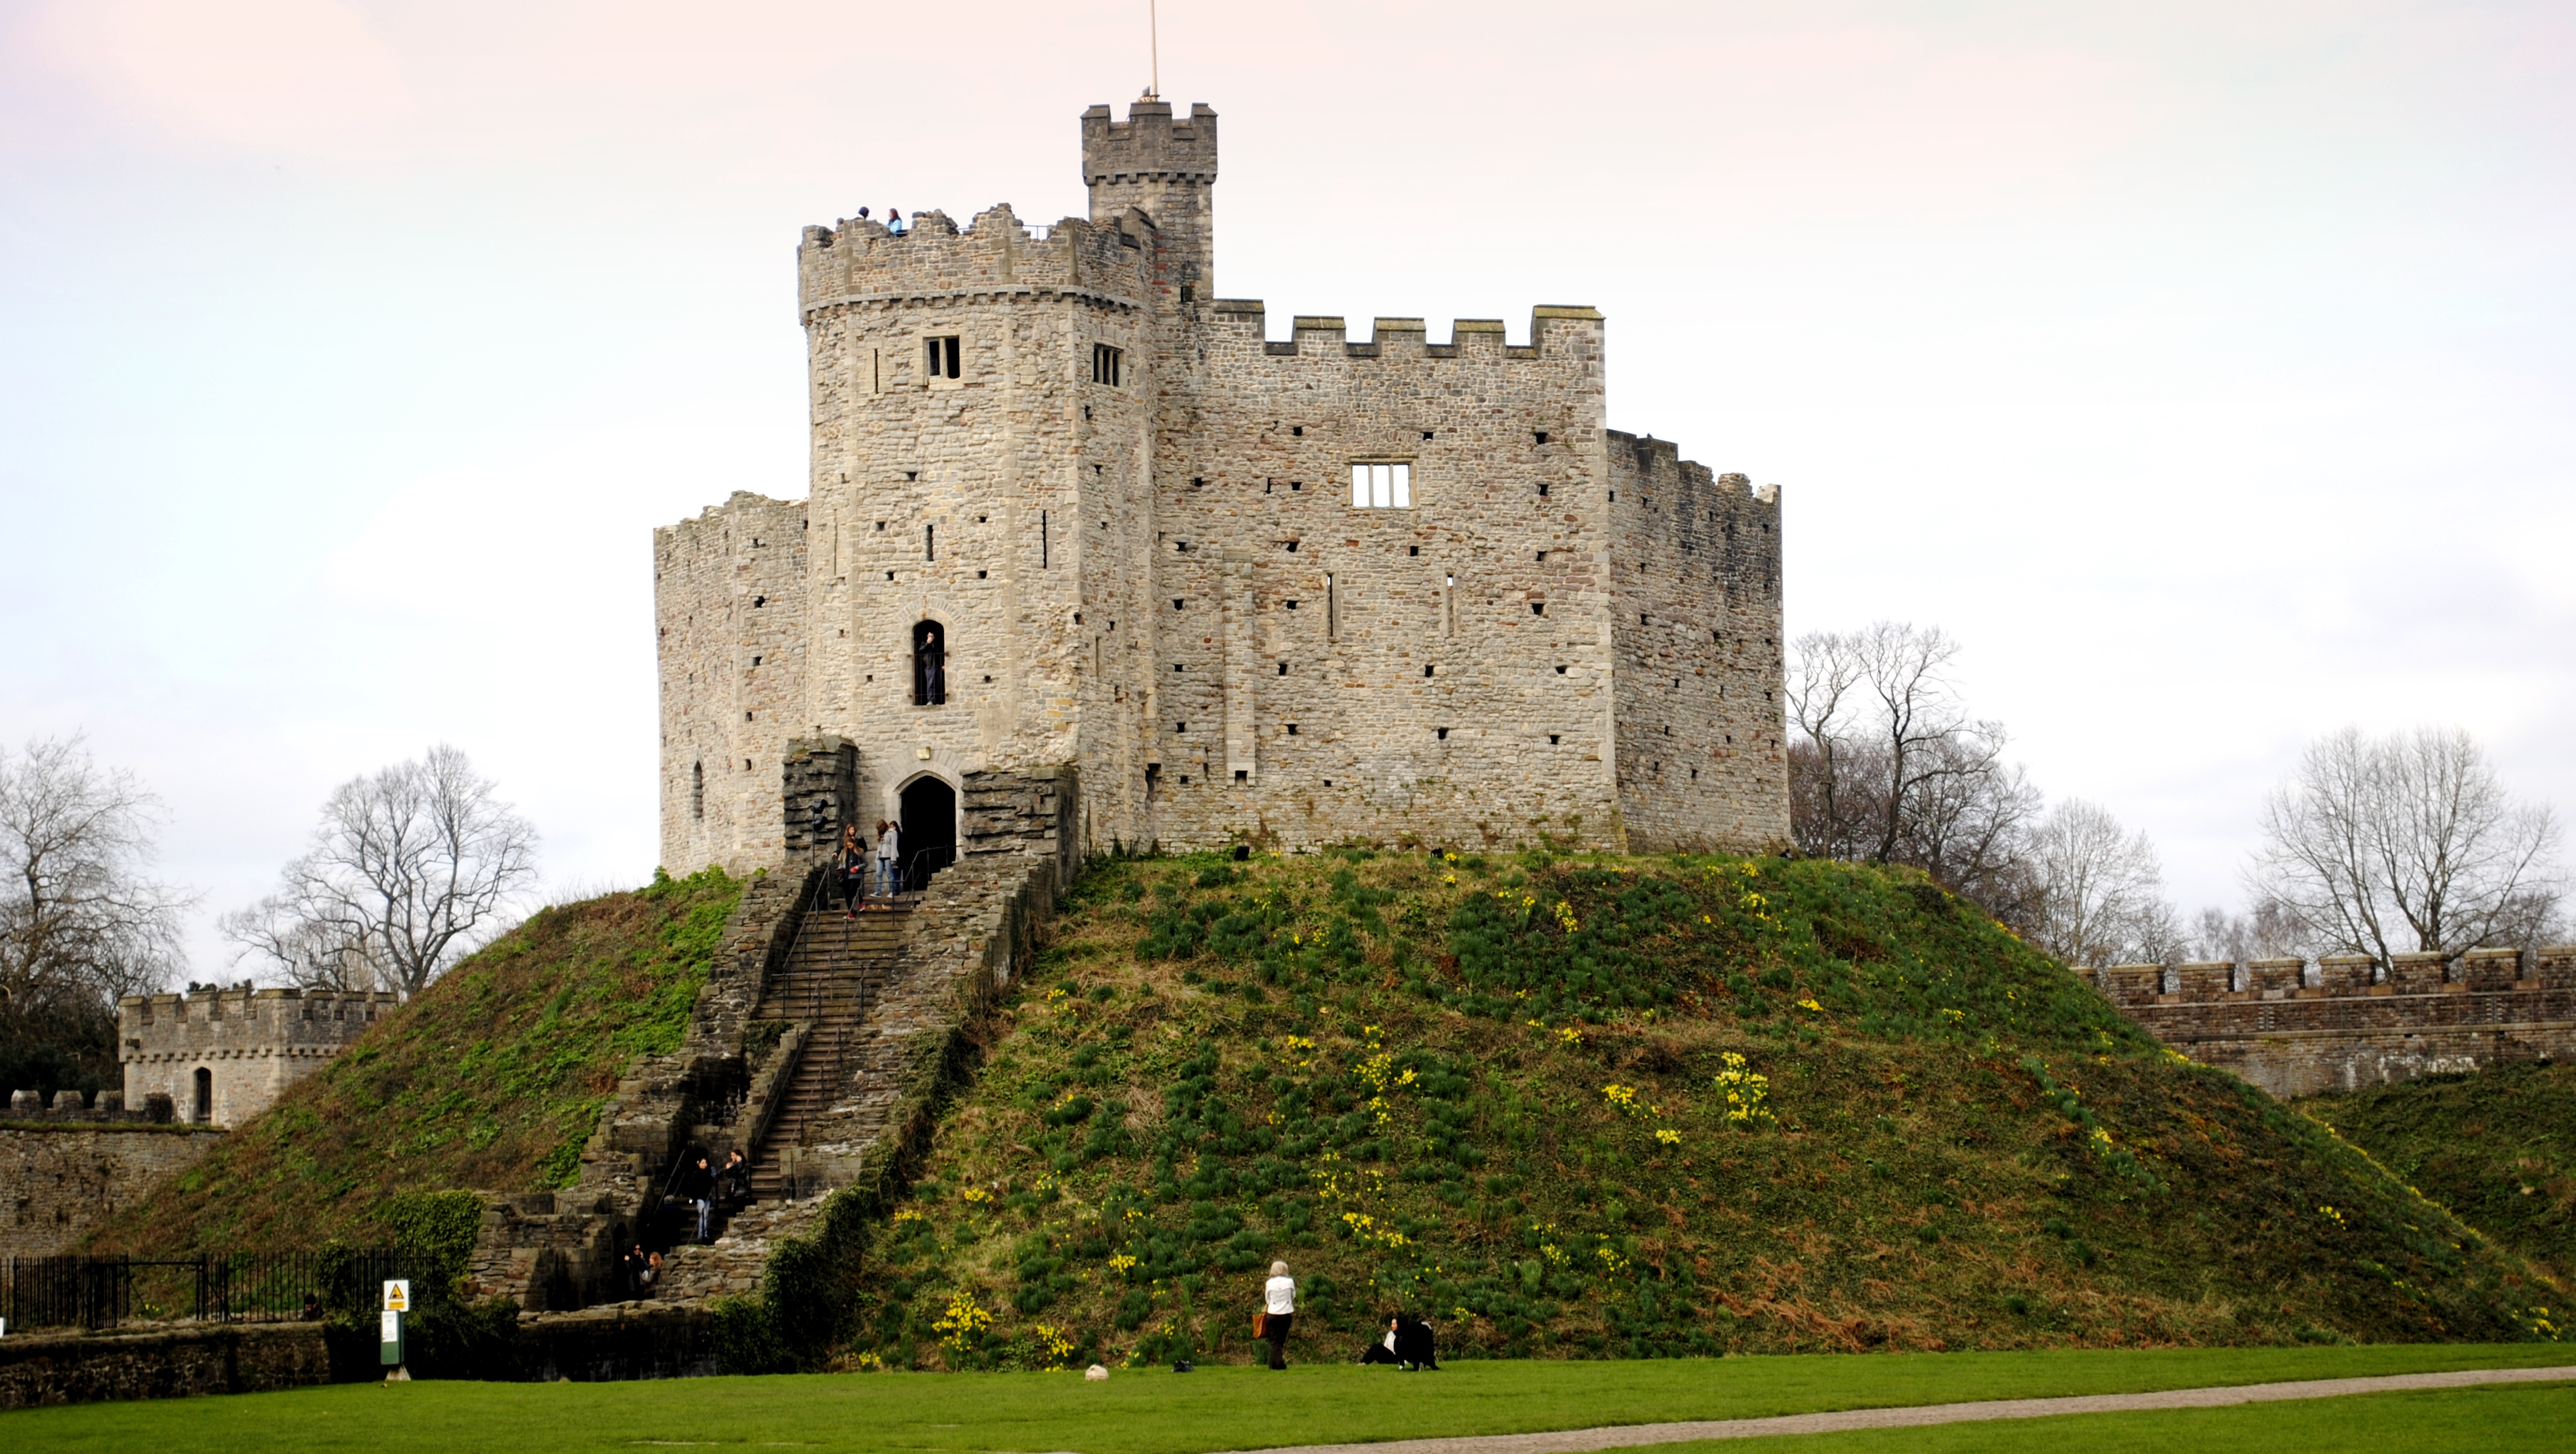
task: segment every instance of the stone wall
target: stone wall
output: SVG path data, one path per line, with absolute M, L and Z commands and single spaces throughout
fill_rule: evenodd
M 154 1124 L 144 1120 L 87 1120 L 67 1116 L 59 1119 L 0 1119 L 0 1258 L 32 1258 L 73 1251 L 88 1232 L 147 1194 L 155 1185 L 200 1160 L 225 1134 L 213 1128 Z
M 1781 670 L 1780 503 L 1776 486 L 1756 491 L 1742 474 L 1714 475 L 1668 442 L 1609 434 L 1610 606 L 1619 801 L 1630 848 L 1643 851 L 1767 848 L 1786 843 L 1788 834 Z
M 146 1332 L 26 1336 L 14 1333 L 0 1340 L 0 1410 L 54 1405 L 265 1391 L 330 1382 L 333 1362 L 322 1325 L 311 1323 L 196 1326 Z
M 2279 1096 L 2344 1091 L 2441 1071 L 2475 1070 L 2500 1061 L 2576 1058 L 2576 945 L 2532 950 L 2475 950 L 2447 964 L 2440 954 L 2398 954 L 2380 975 L 2366 956 L 2329 956 L 2310 966 L 2299 960 L 2120 966 L 2103 971 L 2103 984 L 2115 1003 L 2163 1042 L 2192 1058 L 2232 1070 Z
M 1530 841 L 1541 829 L 1615 847 L 1757 849 L 1786 837 L 1779 670 L 1779 501 L 1606 428 L 1604 320 L 1589 307 L 1539 307 L 1521 346 L 1495 320 L 1464 320 L 1434 343 L 1419 319 L 1381 318 L 1363 343 L 1336 317 L 1302 317 L 1272 342 L 1261 302 L 1213 299 L 1216 117 L 1141 101 L 1121 123 L 1097 107 L 1082 122 L 1092 216 L 1031 229 L 997 206 L 963 229 L 934 211 L 900 237 L 866 220 L 806 229 L 797 264 L 811 380 L 811 474 L 803 502 L 747 496 L 656 534 L 656 610 L 661 643 L 663 862 L 676 870 L 714 860 L 738 871 L 778 860 L 764 772 L 794 738 L 837 735 L 855 746 L 858 818 L 893 817 L 908 781 L 1075 766 L 1083 784 L 1078 844 L 1317 844 L 1355 836 L 1477 845 Z M 913 631 L 927 621 L 945 633 L 946 700 L 915 702 Z M 1403 509 L 1354 506 L 1353 464 L 1404 465 L 1412 499 Z
M 393 993 L 324 993 L 292 989 L 208 988 L 188 993 L 125 997 L 119 1004 L 119 1040 L 126 1105 L 140 1107 L 153 1095 L 168 1097 L 182 1119 L 236 1127 L 268 1107 L 287 1086 L 315 1070 L 400 1005 Z M 197 1074 L 207 1072 L 210 1101 L 199 1104 Z

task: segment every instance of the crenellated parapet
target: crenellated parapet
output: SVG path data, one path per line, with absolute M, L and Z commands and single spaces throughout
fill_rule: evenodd
M 308 992 L 290 988 L 236 988 L 124 997 L 119 1006 L 119 1043 L 124 1072 L 123 1104 L 138 1108 L 165 1096 L 183 1121 L 237 1126 L 270 1104 L 287 1085 L 314 1071 L 400 1005 L 399 996 L 388 992 Z
M 1139 214 L 1122 214 L 1100 222 L 1068 217 L 1052 227 L 1030 230 L 1003 204 L 986 210 L 962 231 L 943 212 L 918 213 L 907 233 L 895 234 L 874 220 L 844 220 L 832 227 L 808 226 L 798 250 L 800 309 L 804 317 L 834 306 L 891 305 L 956 300 L 1006 300 L 1012 297 L 1072 297 L 1115 308 L 1141 307 L 1148 299 L 1154 227 Z
M 2437 953 L 2396 954 L 2384 966 L 2368 956 L 2115 966 L 2100 972 L 2100 983 L 2113 1002 L 2165 1043 L 2193 1058 L 2228 1067 L 2282 1096 L 2334 1091 L 2440 1071 L 2471 1070 L 2502 1060 L 2554 1059 L 2576 1054 L 2576 945 L 2530 949 L 2478 949 L 2451 958 Z

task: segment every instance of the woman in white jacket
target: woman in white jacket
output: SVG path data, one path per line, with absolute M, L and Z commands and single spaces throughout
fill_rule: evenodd
M 1264 1289 L 1264 1307 L 1263 1336 L 1269 1344 L 1269 1369 L 1285 1370 L 1284 1349 L 1295 1311 L 1296 1283 L 1288 1274 L 1289 1269 L 1285 1261 L 1274 1261 Z

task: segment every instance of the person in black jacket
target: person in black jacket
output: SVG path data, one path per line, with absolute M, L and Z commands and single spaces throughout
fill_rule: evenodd
M 867 883 L 866 845 L 854 823 L 844 825 L 841 842 L 833 861 L 833 879 L 845 905 L 845 917 L 854 918 L 863 905 Z
M 703 1243 L 710 1241 L 715 1179 L 707 1157 L 700 1153 L 681 1172 L 675 1183 L 675 1190 L 680 1198 L 692 1205 L 696 1214 L 696 1241 Z
M 1421 1319 L 1400 1315 L 1394 1320 L 1395 1352 L 1396 1361 L 1407 1370 L 1437 1370 L 1435 1339 L 1431 1326 Z

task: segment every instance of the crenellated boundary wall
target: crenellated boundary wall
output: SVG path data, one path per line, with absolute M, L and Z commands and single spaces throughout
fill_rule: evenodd
M 2383 969 L 2368 955 L 2112 967 L 2100 972 L 2102 987 L 2115 1004 L 2164 1043 L 2191 1058 L 2228 1069 L 2282 1097 L 2346 1091 L 2433 1073 L 2481 1069 L 2496 1063 L 2576 1057 L 2576 944 L 2530 949 L 2479 949 L 2449 959 L 2438 953 L 2397 954 Z

